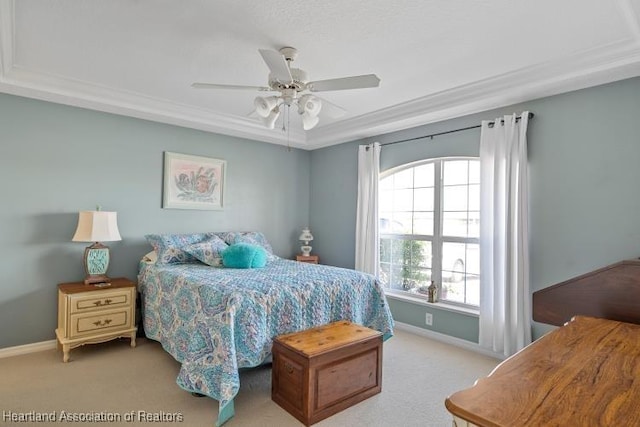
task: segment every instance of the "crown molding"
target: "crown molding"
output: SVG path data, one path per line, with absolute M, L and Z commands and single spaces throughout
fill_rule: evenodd
M 640 75 L 640 16 L 631 0 L 614 0 L 629 30 L 629 38 L 557 59 L 445 90 L 367 114 L 318 127 L 306 133 L 300 129 L 290 129 L 288 135 L 278 130 L 269 130 L 253 119 L 234 116 L 136 93 L 24 69 L 14 63 L 15 0 L 0 0 L 0 92 L 195 129 L 302 149 L 311 150 L 476 113 Z
M 332 145 L 410 128 L 515 104 L 539 98 L 607 83 L 640 75 L 640 42 L 632 39 L 626 39 L 618 42 L 583 51 L 562 59 L 543 63 L 442 91 L 328 126 L 310 131 L 308 137 L 308 147 L 312 150 Z
M 305 137 L 302 131 L 291 130 L 288 142 L 286 136 L 277 131 L 267 129 L 254 119 L 233 116 L 191 106 L 184 105 L 132 92 L 124 91 L 71 79 L 30 71 L 14 65 L 11 71 L 0 82 L 0 92 L 116 114 L 233 136 L 299 148 L 306 148 Z

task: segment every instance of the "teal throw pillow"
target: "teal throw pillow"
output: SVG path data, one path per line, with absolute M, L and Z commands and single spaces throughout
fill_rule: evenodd
M 225 267 L 234 268 L 261 268 L 267 265 L 267 252 L 262 246 L 245 243 L 236 243 L 231 245 L 222 252 L 222 262 Z

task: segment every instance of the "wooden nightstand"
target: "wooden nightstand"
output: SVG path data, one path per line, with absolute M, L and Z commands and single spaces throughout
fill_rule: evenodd
M 136 346 L 135 306 L 136 294 L 136 284 L 125 278 L 111 279 L 111 286 L 86 285 L 82 282 L 64 283 L 58 285 L 58 327 L 55 332 L 59 345 L 63 351 L 63 362 L 68 362 L 70 350 L 85 344 L 99 343 L 122 337 L 131 337 L 131 348 Z
M 310 255 L 306 256 L 302 255 L 296 255 L 296 261 L 301 262 L 316 264 L 320 263 L 319 262 L 319 257 L 316 255 Z

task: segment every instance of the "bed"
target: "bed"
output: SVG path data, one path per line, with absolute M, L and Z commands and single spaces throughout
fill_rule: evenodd
M 219 401 L 218 426 L 234 416 L 233 399 L 240 389 L 239 369 L 258 366 L 270 358 L 273 337 L 283 334 L 307 329 L 339 320 L 348 320 L 382 332 L 386 339 L 392 335 L 393 321 L 381 285 L 373 276 L 347 269 L 304 263 L 283 259 L 273 255 L 262 233 L 214 233 L 220 249 L 224 249 L 219 240 L 232 245 L 242 241 L 251 241 L 269 249 L 269 261 L 264 268 L 223 268 L 215 261 L 206 264 L 185 254 L 183 248 L 207 245 L 213 233 L 189 235 L 155 235 L 147 236 L 158 257 L 157 261 L 143 260 L 140 264 L 138 279 L 142 300 L 143 323 L 146 336 L 161 343 L 164 349 L 182 364 L 176 383 L 185 390 L 205 395 Z
M 488 377 L 478 380 L 473 387 L 455 393 L 446 399 L 445 405 L 454 418 L 454 426 L 569 426 L 640 426 L 640 412 L 637 405 L 640 400 L 640 260 L 636 259 L 617 263 L 536 292 L 533 296 L 533 320 L 560 326 L 497 366 Z

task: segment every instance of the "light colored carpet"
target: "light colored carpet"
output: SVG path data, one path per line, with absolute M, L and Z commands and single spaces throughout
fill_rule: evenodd
M 127 339 L 73 349 L 70 363 L 62 364 L 62 354 L 53 350 L 8 358 L 0 359 L 0 425 L 96 425 L 213 426 L 217 416 L 218 402 L 206 397 L 197 398 L 179 388 L 175 382 L 180 365 L 154 341 L 139 339 L 137 349 L 131 349 Z M 454 391 L 471 386 L 477 378 L 487 375 L 500 361 L 396 329 L 394 337 L 384 343 L 382 393 L 314 425 L 320 427 L 365 426 L 369 427 L 396 426 L 406 427 L 451 426 L 451 419 L 444 406 L 444 399 Z M 235 401 L 236 415 L 224 426 L 298 427 L 303 425 L 270 399 L 270 365 L 242 372 L 241 389 Z M 55 412 L 58 417 L 63 410 L 72 413 L 113 413 L 124 417 L 126 413 L 141 411 L 154 414 L 181 413 L 184 418 L 181 423 L 143 421 L 112 423 L 14 423 L 2 418 L 4 412 Z

